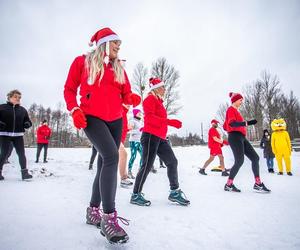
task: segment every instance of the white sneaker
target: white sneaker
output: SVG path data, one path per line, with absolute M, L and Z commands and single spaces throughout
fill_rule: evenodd
M 120 183 L 121 187 L 128 188 L 126 187 L 131 187 L 133 185 L 133 181 L 132 183 L 127 177 L 126 179 L 122 179 Z

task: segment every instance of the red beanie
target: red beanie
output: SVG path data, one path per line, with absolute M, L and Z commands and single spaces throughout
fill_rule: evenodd
M 158 88 L 162 86 L 164 86 L 164 82 L 159 78 L 150 78 L 149 80 L 150 90 L 152 90 Z
M 212 121 L 211 119 L 211 124 L 214 123 L 214 124 L 218 124 L 220 122 L 215 119 L 213 119 Z
M 243 96 L 239 93 L 235 93 L 231 92 L 230 91 L 229 96 L 231 99 L 232 104 L 233 103 L 240 99 L 243 99 Z

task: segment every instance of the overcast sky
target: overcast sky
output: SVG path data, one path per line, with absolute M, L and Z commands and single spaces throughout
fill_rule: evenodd
M 182 135 L 189 131 L 199 133 L 201 121 L 206 129 L 211 119 L 216 117 L 216 113 L 220 104 L 229 101 L 228 92 L 240 92 L 245 84 L 255 81 L 260 76 L 262 69 L 278 76 L 285 94 L 292 90 L 300 98 L 300 1 L 283 0 L 279 1 L 264 0 L 242 1 L 203 1 L 179 0 L 169 1 L 151 0 L 131 1 L 127 0 L 103 1 L 64 1 L 60 0 L 50 1 L 26 1 L 0 0 L 0 48 L 1 52 L 0 63 L 0 101 L 4 102 L 8 91 L 16 88 L 22 91 L 22 105 L 28 108 L 33 102 L 54 108 L 58 102 L 63 102 L 63 88 L 70 65 L 75 57 L 89 50 L 88 43 L 92 35 L 100 28 L 111 27 L 122 39 L 120 57 L 126 59 L 126 69 L 130 79 L 136 63 L 142 62 L 149 68 L 158 57 L 165 57 L 180 73 L 180 102 L 184 107 L 178 116 L 183 122 Z

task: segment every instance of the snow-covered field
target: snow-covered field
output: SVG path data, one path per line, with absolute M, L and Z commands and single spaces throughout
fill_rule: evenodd
M 259 194 L 252 191 L 253 179 L 250 163 L 247 159 L 235 180 L 235 185 L 241 189 L 242 193 L 231 193 L 222 191 L 227 178 L 208 170 L 208 176 L 199 176 L 197 167 L 203 164 L 209 153 L 207 147 L 199 147 L 173 148 L 179 161 L 179 176 L 181 188 L 191 201 L 190 207 L 182 207 L 168 202 L 168 184 L 166 169 L 159 169 L 157 174 L 150 173 L 143 190 L 146 198 L 150 199 L 153 204 L 149 207 L 142 207 L 131 205 L 129 201 L 132 190 L 118 187 L 116 202 L 119 215 L 130 220 L 130 225 L 124 229 L 129 233 L 130 240 L 122 249 L 152 250 L 157 249 L 252 249 L 300 249 L 300 152 L 292 152 L 292 168 L 294 176 L 290 177 L 286 175 L 268 174 L 264 159 L 260 160 L 262 181 L 272 190 L 271 194 Z M 31 148 L 26 150 L 29 169 L 36 170 L 34 180 L 30 182 L 21 181 L 18 161 L 14 152 L 10 159 L 11 163 L 4 166 L 3 174 L 6 179 L 0 183 L 0 250 L 71 249 L 116 249 L 121 247 L 111 245 L 101 236 L 98 229 L 85 223 L 85 211 L 90 199 L 91 188 L 95 170 L 88 171 L 88 162 L 92 149 L 50 149 L 48 154 L 49 160 L 48 164 L 34 163 L 36 150 Z M 224 151 L 226 167 L 231 167 L 233 160 L 232 153 L 228 147 Z M 38 172 L 43 166 L 55 176 L 46 177 Z M 216 158 L 211 167 L 219 164 Z M 261 149 L 256 149 L 262 156 Z

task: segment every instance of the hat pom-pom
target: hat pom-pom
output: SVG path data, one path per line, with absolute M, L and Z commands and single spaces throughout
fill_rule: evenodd
M 234 93 L 232 92 L 230 92 L 229 95 L 230 99 L 232 97 Z

